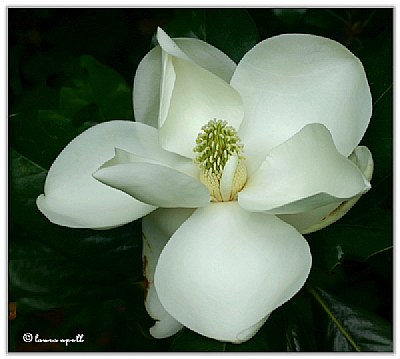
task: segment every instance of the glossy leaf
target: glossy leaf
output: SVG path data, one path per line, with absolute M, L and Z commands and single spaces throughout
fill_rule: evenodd
M 206 41 L 215 46 L 227 54 L 231 59 L 237 63 L 243 56 L 247 52 L 259 41 L 259 36 L 257 28 L 253 20 L 249 15 L 247 11 L 243 9 L 213 9 L 206 12 Z
M 330 9 L 326 9 L 325 11 L 319 11 L 318 9 L 314 9 L 310 8 L 305 14 L 303 19 L 305 23 L 322 32 L 326 30 L 330 30 L 333 28 L 340 29 L 345 21 L 344 17 L 336 13 Z
M 340 352 L 355 351 L 359 352 L 363 351 L 372 352 L 388 352 L 393 351 L 393 346 L 391 325 L 387 322 L 371 313 L 365 311 L 348 305 L 336 299 L 335 297 L 319 288 L 311 288 L 310 292 L 325 315 L 325 324 L 321 322 L 320 335 L 320 346 L 323 351 L 331 351 Z
M 308 351 L 303 347 L 303 343 L 304 339 L 302 339 L 302 335 L 301 329 L 298 324 L 292 323 L 288 326 L 286 333 L 287 349 L 288 352 L 299 352 Z
M 14 116 L 18 114 L 24 114 L 28 112 L 35 111 L 43 109 L 49 110 L 53 110 L 57 109 L 58 105 L 58 96 L 57 91 L 43 84 L 39 84 L 31 88 L 25 89 L 25 90 L 22 96 L 17 98 L 16 102 L 10 110 L 10 115 Z
M 19 113 L 14 116 L 10 119 L 11 135 L 15 147 L 19 152 L 29 154 L 29 159 L 37 163 L 46 168 L 53 162 L 55 158 L 67 144 L 70 141 L 77 135 L 77 128 L 72 123 L 70 119 L 59 112 L 54 110 L 38 110 Z M 41 143 L 40 149 L 36 144 Z
M 303 17 L 307 11 L 307 9 L 281 8 L 283 9 L 273 9 L 273 11 L 274 15 L 278 17 L 280 21 L 287 25 L 293 25 L 300 22 Z
M 12 293 L 29 305 L 35 307 L 46 308 L 81 300 L 82 292 L 95 297 L 102 294 L 109 296 L 114 294 L 119 282 L 123 287 L 127 280 L 141 280 L 141 236 L 140 225 L 137 223 L 106 231 L 78 230 L 57 226 L 49 222 L 36 208 L 36 196 L 42 192 L 45 176 L 47 171 L 15 151 L 11 150 L 10 166 L 10 215 L 12 222 L 10 237 L 10 264 L 9 271 Z
M 302 313 L 299 317 L 297 311 L 294 311 L 290 303 L 285 304 L 279 308 L 272 312 L 270 316 L 262 327 L 252 338 L 245 342 L 239 344 L 235 344 L 227 342 L 222 342 L 212 339 L 204 337 L 186 328 L 182 330 L 175 335 L 171 344 L 170 351 L 185 352 L 200 352 L 204 351 L 209 352 L 275 352 L 303 350 L 310 351 L 312 347 L 311 341 L 307 334 L 308 326 L 304 324 L 305 316 L 309 316 L 311 307 L 308 305 L 304 307 L 304 302 L 300 300 L 298 307 Z
M 20 219 L 22 225 L 26 219 L 29 219 L 29 215 L 36 199 L 36 194 L 42 191 L 47 173 L 47 170 L 19 153 L 15 150 L 11 148 L 9 152 L 10 191 L 10 209 L 11 217 L 14 221 Z
M 372 184 L 377 183 L 387 176 L 392 174 L 393 129 L 393 51 L 392 34 L 388 31 L 382 34 L 373 41 L 366 42 L 364 49 L 359 54 L 365 66 L 370 84 L 373 101 L 373 114 L 370 125 L 364 137 L 363 141 L 370 149 L 373 155 L 375 165 L 375 169 Z
M 122 76 L 112 69 L 100 63 L 90 56 L 81 56 L 81 65 L 88 75 L 87 80 L 92 91 L 93 101 L 98 105 L 106 119 L 131 119 L 132 117 L 131 90 L 126 83 Z
M 164 348 L 155 339 L 151 338 L 136 324 L 137 316 L 143 309 L 135 307 L 136 317 L 132 315 L 132 305 L 127 292 L 117 299 L 101 300 L 87 300 L 83 296 L 80 304 L 67 307 L 63 307 L 45 311 L 26 312 L 22 309 L 19 310 L 18 319 L 10 324 L 10 329 L 13 333 L 12 337 L 17 340 L 13 341 L 10 340 L 9 345 L 13 345 L 15 350 L 29 352 L 33 351 L 86 352 L 100 351 L 104 352 L 115 351 L 119 352 L 134 351 L 142 352 L 149 351 L 157 351 L 157 347 Z M 83 342 L 77 343 L 71 343 L 67 346 L 63 343 L 27 343 L 23 341 L 23 333 L 38 334 L 40 338 L 52 338 L 56 339 L 69 338 L 76 338 L 76 334 L 83 334 Z
M 390 212 L 378 209 L 374 209 L 367 212 L 355 218 L 348 217 L 325 229 L 314 234 L 307 236 L 311 247 L 313 256 L 315 263 L 319 263 L 325 268 L 331 271 L 346 259 L 358 260 L 362 261 L 367 259 L 375 254 L 392 248 L 392 218 Z
M 317 347 L 315 339 L 315 329 L 313 321 L 312 304 L 310 297 L 304 288 L 292 299 L 292 300 L 281 308 L 278 308 L 278 311 L 284 311 L 287 322 L 285 337 L 286 339 L 286 350 L 289 352 L 313 352 L 317 351 Z
M 45 85 L 49 76 L 62 72 L 63 64 L 72 56 L 68 52 L 56 49 L 52 49 L 50 50 L 37 53 L 26 61 L 22 69 L 22 73 L 23 77 L 31 81 L 44 84 Z
M 167 24 L 165 25 L 164 30 L 172 37 L 183 37 L 198 38 L 203 40 L 206 38 L 205 29 L 205 23 L 204 18 L 206 10 L 204 9 L 177 9 L 175 18 Z M 152 44 L 154 47 L 157 43 L 156 37 L 153 35 Z
M 226 342 L 222 342 L 202 336 L 188 329 L 185 328 L 176 334 L 171 344 L 170 351 L 181 352 L 251 352 L 270 351 L 270 348 L 266 339 L 265 333 L 261 332 L 258 333 L 252 338 L 246 342 L 239 344 L 235 344 Z
M 10 166 L 10 215 L 14 224 L 26 233 L 31 233 L 39 237 L 41 241 L 66 254 L 75 256 L 89 262 L 93 261 L 112 260 L 117 267 L 121 264 L 125 265 L 124 260 L 139 254 L 139 267 L 141 260 L 141 227 L 139 221 L 118 228 L 100 231 L 68 228 L 55 225 L 48 221 L 38 210 L 36 204 L 36 197 L 43 192 L 44 181 L 47 171 L 12 149 L 11 151 Z M 11 235 L 11 240 L 15 239 Z M 130 265 L 130 270 L 134 269 Z
M 83 56 L 79 58 L 71 58 L 57 68 L 68 81 L 64 81 L 59 89 L 49 87 L 47 75 L 56 71 L 51 68 L 46 73 L 45 69 L 35 71 L 39 84 L 25 94 L 15 107 L 15 111 L 10 115 L 10 132 L 13 145 L 17 150 L 42 166 L 48 168 L 60 152 L 71 140 L 88 127 L 100 122 L 116 119 L 132 119 L 131 91 L 123 77 L 114 70 L 100 63 L 90 56 Z M 36 145 L 40 143 L 40 148 Z
M 376 254 L 368 258 L 368 263 L 373 267 L 375 271 L 381 275 L 387 282 L 390 286 L 393 282 L 393 268 L 394 270 L 393 261 L 394 258 L 393 253 L 393 249 L 391 250 L 383 251 Z
M 237 8 L 239 9 L 192 9 L 190 10 L 184 9 L 178 12 L 178 16 L 175 19 L 165 26 L 165 29 L 171 37 L 194 37 L 205 41 L 221 50 L 230 57 L 233 61 L 238 62 L 243 56 L 248 51 L 259 41 L 259 34 L 255 23 L 246 10 Z M 152 46 L 156 44 L 155 37 L 153 37 Z
M 39 240 L 32 239 L 14 243 L 10 246 L 9 259 L 9 277 L 10 291 L 17 300 L 19 307 L 24 306 L 39 309 L 46 309 L 80 303 L 86 300 L 96 300 L 116 297 L 127 284 L 128 279 L 124 274 L 112 269 L 111 263 L 95 266 L 85 263 L 79 258 L 71 258 L 48 246 L 41 244 Z
M 209 352 L 225 352 L 226 350 L 227 343 L 217 341 L 200 335 L 185 328 L 178 332 L 175 336 L 170 347 L 170 351 L 181 352 L 188 352 L 186 351 L 195 352 L 202 352 L 200 351 Z
M 79 64 L 74 61 L 66 65 L 66 73 L 72 77 L 75 86 L 63 87 L 60 92 L 60 110 L 67 116 L 72 117 L 80 109 L 90 104 L 96 104 L 101 112 L 101 116 L 104 120 L 117 119 L 132 119 L 131 90 L 127 85 L 124 79 L 114 70 L 100 63 L 91 56 L 82 56 L 79 60 Z

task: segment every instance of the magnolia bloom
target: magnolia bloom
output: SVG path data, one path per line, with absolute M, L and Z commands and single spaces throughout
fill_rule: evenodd
M 133 99 L 136 122 L 113 121 L 94 126 L 73 140 L 62 152 L 49 170 L 44 192 L 37 200 L 38 207 L 53 223 L 69 227 L 102 229 L 118 226 L 143 217 L 143 257 L 146 282 L 146 310 L 157 321 L 150 331 L 156 339 L 173 335 L 184 326 L 207 337 L 238 343 L 251 338 L 267 319 L 271 312 L 294 296 L 304 284 L 311 268 L 310 250 L 302 234 L 322 228 L 341 217 L 370 186 L 373 166 L 369 149 L 358 145 L 368 125 L 372 109 L 369 87 L 361 62 L 343 46 L 331 40 L 311 35 L 287 34 L 265 40 L 249 51 L 237 66 L 219 50 L 198 39 L 172 39 L 159 28 L 158 45 L 143 58 L 135 77 Z

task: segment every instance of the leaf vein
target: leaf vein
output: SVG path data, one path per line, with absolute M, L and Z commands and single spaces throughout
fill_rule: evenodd
M 386 94 L 392 87 L 392 84 L 390 84 L 377 99 L 374 101 L 373 106 L 375 106 Z
M 315 290 L 315 289 L 309 287 L 308 290 L 322 307 L 327 314 L 335 324 L 341 332 L 354 348 L 357 352 L 361 352 L 361 350 L 359 346 L 358 346 L 350 335 L 339 321 L 328 307 L 321 297 Z

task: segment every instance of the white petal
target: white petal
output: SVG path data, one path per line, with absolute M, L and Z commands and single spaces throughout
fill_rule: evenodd
M 239 342 L 250 337 L 259 327 L 259 323 L 272 311 L 291 298 L 303 285 L 308 275 L 311 264 L 311 257 L 307 243 L 301 235 L 292 227 L 275 217 L 261 213 L 249 213 L 240 208 L 236 202 L 214 203 L 207 207 L 199 209 L 176 231 L 161 253 L 155 272 L 155 286 L 161 302 L 166 310 L 183 325 L 205 336 L 224 341 Z
M 92 127 L 75 138 L 59 155 L 52 165 L 47 176 L 43 195 L 39 196 L 37 200 L 38 209 L 52 222 L 60 225 L 77 228 L 106 228 L 121 225 L 141 217 L 152 211 L 155 207 L 136 200 L 124 193 L 101 183 L 92 177 L 93 172 L 107 160 L 113 157 L 115 146 L 141 154 L 152 152 L 152 147 L 157 138 L 156 130 L 148 126 L 128 121 L 111 121 Z
M 330 225 L 344 216 L 355 204 L 361 197 L 361 195 L 355 197 L 352 199 L 347 201 L 326 206 L 310 211 L 292 215 L 281 215 L 279 217 L 299 230 L 303 234 L 314 232 Z M 369 182 L 371 180 L 373 171 L 373 161 L 371 152 L 364 146 L 358 146 L 349 158 L 352 162 L 356 164 Z
M 92 175 L 99 181 L 122 191 L 143 202 L 157 207 L 174 208 L 184 207 L 193 208 L 204 206 L 208 204 L 210 200 L 210 195 L 208 189 L 197 179 L 166 165 L 163 163 L 130 154 L 130 153 L 117 149 L 114 158 L 103 165 Z
M 191 61 L 191 60 L 180 48 L 173 39 L 169 37 L 169 36 L 163 29 L 159 28 L 157 30 L 157 40 L 163 50 L 164 51 L 172 56 Z
M 238 336 L 237 340 L 234 341 L 235 344 L 239 344 L 248 340 L 254 336 L 258 331 L 265 323 L 269 317 L 270 313 L 263 318 L 259 321 L 245 330 L 239 333 Z
M 363 146 L 358 146 L 349 157 L 350 160 L 362 171 L 364 175 L 368 180 L 369 181 L 371 181 L 374 169 L 374 165 L 372 155 L 370 151 L 367 147 Z
M 145 306 L 148 313 L 156 322 L 149 330 L 150 334 L 155 338 L 159 339 L 168 337 L 176 334 L 179 330 L 183 328 L 183 325 L 180 323 L 167 312 L 161 304 L 154 286 L 154 284 L 149 284 L 147 291 L 147 295 L 145 301 Z
M 241 94 L 245 107 L 245 117 L 239 134 L 246 145 L 245 150 L 249 160 L 249 172 L 252 173 L 271 149 L 287 140 L 308 123 L 323 123 L 330 131 L 339 152 L 346 156 L 350 154 L 360 141 L 368 125 L 372 110 L 371 94 L 362 64 L 351 52 L 337 42 L 318 36 L 302 34 L 284 34 L 266 40 L 258 44 L 245 55 L 239 64 L 230 83 Z
M 100 167 L 108 167 L 114 165 L 127 163 L 144 162 L 162 165 L 172 168 L 193 177 L 197 179 L 199 176 L 199 168 L 193 161 L 186 158 L 164 150 L 160 146 L 158 142 L 157 130 L 149 126 L 141 124 L 141 126 L 147 127 L 149 129 L 157 136 L 150 139 L 145 137 L 141 140 L 148 140 L 145 147 L 149 147 L 147 153 L 140 151 L 136 153 L 132 153 L 116 147 L 114 157 L 108 161 L 107 161 Z M 151 144 L 152 139 L 156 141 L 155 143 Z
M 191 158 L 195 157 L 193 150 L 197 136 L 203 125 L 213 119 L 225 120 L 234 128 L 238 129 L 243 119 L 243 105 L 239 94 L 223 80 L 214 74 L 183 57 L 177 57 L 181 52 L 175 43 L 172 47 L 173 40 L 167 37 L 168 41 L 164 41 L 166 35 L 158 39 L 163 50 L 162 55 L 163 60 L 160 101 L 160 109 L 158 121 L 160 145 L 167 150 Z
M 232 155 L 228 160 L 225 165 L 221 178 L 220 185 L 220 190 L 223 201 L 229 201 L 231 194 L 232 190 L 232 186 L 235 174 L 239 160 L 237 155 Z
M 183 209 L 185 208 L 171 209 L 159 208 L 143 218 L 142 223 L 143 238 L 144 242 L 143 249 L 143 254 L 147 259 L 143 261 L 146 263 L 146 278 L 151 282 L 153 282 L 153 276 L 158 259 L 159 256 L 163 248 L 170 238 L 181 225 L 185 221 L 193 214 L 194 209 Z
M 272 150 L 256 172 L 251 176 L 243 190 L 239 193 L 238 200 L 243 208 L 253 211 L 264 211 L 269 213 L 280 214 L 300 213 L 327 205 L 337 203 L 356 196 L 369 190 L 370 184 L 359 169 L 349 159 L 337 152 L 329 132 L 323 124 L 312 124 L 306 126 L 289 140 Z
M 142 60 L 138 66 L 134 81 L 133 94 L 134 113 L 136 121 L 145 123 L 156 128 L 158 127 L 158 119 L 160 99 L 160 86 L 162 74 L 161 47 L 158 45 L 149 52 Z M 198 39 L 186 38 L 178 38 L 173 40 L 179 47 L 193 62 L 216 75 L 229 84 L 229 82 L 237 65 L 231 59 L 218 49 Z
M 157 321 L 154 326 L 150 329 L 150 334 L 156 338 L 164 338 L 173 335 L 183 327 L 182 325 L 167 313 L 161 304 L 154 286 L 154 273 L 159 256 L 166 243 L 175 231 L 193 212 L 193 210 L 187 209 L 158 209 L 142 219 L 143 240 L 143 263 L 144 275 L 146 279 L 145 298 L 145 307 L 150 316 Z
M 312 227 L 318 223 L 325 218 L 337 208 L 339 207 L 342 202 L 339 201 L 335 203 L 327 205 L 307 211 L 301 213 L 293 214 L 287 214 L 279 215 L 278 217 L 291 225 L 296 228 L 299 232 L 305 234 L 305 229 Z

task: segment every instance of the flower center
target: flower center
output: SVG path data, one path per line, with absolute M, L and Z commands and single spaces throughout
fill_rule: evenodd
M 237 194 L 245 185 L 247 178 L 247 170 L 244 163 L 243 148 L 236 130 L 225 121 L 213 119 L 201 128 L 202 132 L 198 134 L 194 151 L 196 153 L 195 162 L 199 164 L 201 182 L 207 186 L 210 192 L 212 201 L 217 202 L 237 200 Z

